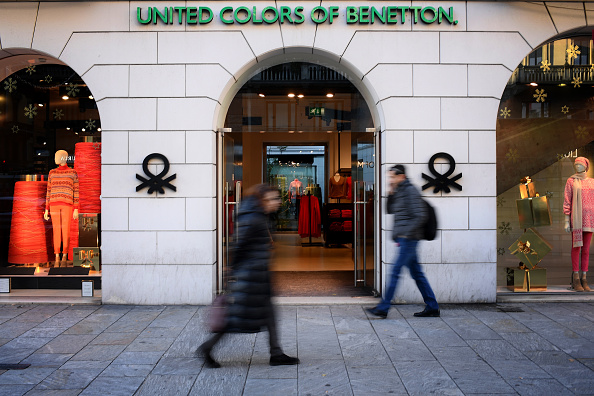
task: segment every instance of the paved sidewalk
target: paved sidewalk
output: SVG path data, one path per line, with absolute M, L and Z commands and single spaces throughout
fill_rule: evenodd
M 414 318 L 413 313 L 421 309 L 420 305 L 398 305 L 391 310 L 387 319 L 368 318 L 362 305 L 278 306 L 281 341 L 286 353 L 301 358 L 300 366 L 269 367 L 268 361 L 267 333 L 234 335 L 225 338 L 214 354 L 224 367 L 218 369 L 204 369 L 202 359 L 194 357 L 194 350 L 208 335 L 204 327 L 207 308 L 195 306 L 170 306 L 0 305 L 0 363 L 30 363 L 28 369 L 0 371 L 0 395 L 226 395 L 393 395 L 462 394 L 551 395 L 594 394 L 594 303 L 509 303 L 480 305 L 442 305 L 442 318 Z

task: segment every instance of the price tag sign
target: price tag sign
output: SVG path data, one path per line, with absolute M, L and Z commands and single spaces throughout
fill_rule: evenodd
M 94 295 L 94 281 L 90 280 L 83 280 L 82 283 L 82 297 L 93 297 Z
M 0 278 L 0 293 L 10 293 L 11 289 L 11 279 L 9 278 Z

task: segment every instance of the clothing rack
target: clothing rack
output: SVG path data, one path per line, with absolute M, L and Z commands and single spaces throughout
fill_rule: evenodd
M 313 242 L 312 240 L 313 206 L 311 202 L 312 202 L 312 198 L 317 200 L 318 198 L 310 193 L 312 192 L 308 190 L 306 195 L 304 196 L 308 198 L 309 216 L 309 233 L 308 231 L 309 237 L 308 236 L 309 240 L 308 242 L 302 242 L 302 247 L 313 246 L 323 246 L 323 242 Z

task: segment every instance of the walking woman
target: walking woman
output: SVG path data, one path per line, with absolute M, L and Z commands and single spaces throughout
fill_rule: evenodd
M 253 333 L 262 331 L 262 327 L 266 327 L 269 333 L 270 351 L 270 366 L 299 364 L 299 359 L 285 355 L 279 344 L 274 311 L 271 301 L 271 287 L 269 265 L 271 255 L 272 239 L 269 227 L 269 214 L 276 212 L 281 204 L 279 191 L 265 184 L 260 184 L 252 187 L 247 190 L 245 199 L 241 202 L 237 219 L 238 229 L 237 241 L 233 249 L 231 277 L 228 288 L 226 318 L 226 327 L 222 332 L 216 333 L 198 348 L 198 352 L 204 357 L 206 366 L 217 369 L 220 365 L 211 355 L 213 348 L 226 333 Z

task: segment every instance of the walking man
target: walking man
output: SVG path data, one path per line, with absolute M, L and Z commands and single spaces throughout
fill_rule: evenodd
M 373 315 L 386 318 L 396 289 L 400 273 L 403 266 L 408 267 L 412 277 L 415 281 L 426 305 L 423 311 L 415 313 L 415 317 L 439 317 L 440 313 L 438 304 L 430 285 L 423 272 L 417 258 L 417 246 L 419 241 L 423 236 L 424 223 L 427 217 L 427 209 L 416 187 L 407 179 L 404 165 L 394 165 L 388 172 L 389 193 L 387 205 L 388 214 L 394 214 L 393 229 L 393 239 L 400 248 L 398 256 L 389 279 L 389 285 L 380 302 L 376 307 L 367 309 Z

